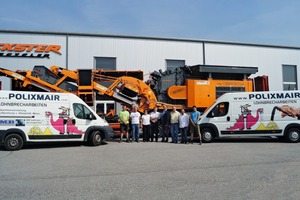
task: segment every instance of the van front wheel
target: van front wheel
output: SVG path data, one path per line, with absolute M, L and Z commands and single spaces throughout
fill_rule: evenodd
M 215 137 L 215 133 L 211 130 L 213 129 L 208 128 L 204 128 L 201 132 L 202 136 L 202 141 L 205 142 L 209 143 L 214 141 Z
M 9 151 L 13 151 L 20 150 L 22 148 L 23 144 L 23 139 L 20 135 L 16 134 L 9 134 L 5 139 L 4 141 L 4 145 L 5 149 Z
M 90 145 L 95 146 L 99 146 L 102 142 L 101 132 L 99 131 L 93 131 L 90 136 Z
M 295 143 L 299 142 L 300 138 L 300 132 L 298 128 L 292 128 L 288 130 L 285 136 L 286 140 L 289 142 Z

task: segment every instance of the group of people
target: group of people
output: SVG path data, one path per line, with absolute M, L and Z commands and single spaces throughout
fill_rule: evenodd
M 185 109 L 181 109 L 181 112 L 177 112 L 176 107 L 172 107 L 172 111 L 168 111 L 167 106 L 163 104 L 163 111 L 159 113 L 156 106 L 150 114 L 146 109 L 142 116 L 137 110 L 137 106 L 133 105 L 130 111 L 130 113 L 126 105 L 123 105 L 123 109 L 119 114 L 120 129 L 121 133 L 120 138 L 120 142 L 122 142 L 124 134 L 126 135 L 126 142 L 131 142 L 135 141 L 139 143 L 140 134 L 138 129 L 142 128 L 143 134 L 143 142 L 153 141 L 158 142 L 159 128 L 161 124 L 162 134 L 162 138 L 161 142 L 168 142 L 169 138 L 169 132 L 171 132 L 172 143 L 179 143 L 179 131 L 181 134 L 181 139 L 180 143 L 187 144 L 187 134 L 188 128 L 190 131 L 190 143 L 193 144 L 194 136 L 196 134 L 198 135 L 200 140 L 199 144 L 202 145 L 202 140 L 199 123 L 201 113 L 198 111 L 196 106 L 193 106 L 193 110 L 189 115 L 185 113 Z M 131 132 L 131 141 L 129 137 L 129 129 Z

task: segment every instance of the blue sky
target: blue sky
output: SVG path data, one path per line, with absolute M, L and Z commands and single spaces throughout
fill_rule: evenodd
M 10 1 L 1 1 L 0 14 L 0 29 L 19 30 L 36 30 L 62 32 L 75 32 L 109 34 L 166 37 L 201 39 L 278 45 L 296 46 L 300 46 L 300 0 L 185 0 L 75 0 L 50 0 L 46 1 L 36 0 L 12 0 Z

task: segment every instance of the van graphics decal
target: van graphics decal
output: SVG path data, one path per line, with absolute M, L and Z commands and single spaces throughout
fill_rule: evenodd
M 300 108 L 296 108 L 291 106 L 285 105 L 281 106 L 275 106 L 272 111 L 271 117 L 271 121 L 275 120 L 274 119 L 276 109 L 277 110 L 281 112 L 281 117 L 283 118 L 287 116 L 294 118 L 298 118 L 296 119 L 300 120 Z
M 259 94 L 261 93 L 255 94 L 249 94 L 249 98 L 250 100 L 253 99 L 259 100 L 262 99 L 289 99 L 293 98 L 298 99 L 296 98 L 300 99 L 300 92 L 290 92 L 288 93 L 263 93 Z
M 50 121 L 51 126 L 58 131 L 62 135 L 66 133 L 69 135 L 70 134 L 84 134 L 84 132 L 80 130 L 73 124 L 73 120 L 69 117 L 70 113 L 69 114 L 70 109 L 63 106 L 62 105 L 59 109 L 63 110 L 59 113 L 59 117 L 55 120 L 54 121 L 53 113 L 49 111 L 46 111 L 45 114 L 48 122 Z
M 221 131 L 222 134 L 249 134 L 272 133 L 282 133 L 282 129 L 278 125 L 275 119 L 276 111 L 280 111 L 280 117 L 283 118 L 289 117 L 294 118 L 300 120 L 300 107 L 295 107 L 287 105 L 278 106 L 274 106 L 272 110 L 270 119 L 268 123 L 264 124 L 262 121 L 263 108 L 260 108 L 256 109 L 255 115 L 252 115 L 252 111 L 248 108 L 252 105 L 247 104 L 240 106 L 241 108 L 241 113 L 236 120 L 236 122 L 231 126 L 227 128 L 226 127 L 226 131 Z M 256 128 L 252 129 L 254 125 Z
M 10 126 L 15 124 L 15 120 L 7 119 L 0 119 L 0 126 Z
M 42 131 L 40 127 L 37 125 L 34 126 L 29 130 L 28 135 L 53 135 L 53 134 L 49 128 L 48 126 L 45 130 L 46 131 Z
M 24 119 L 16 119 L 15 121 L 15 125 L 18 126 L 25 126 L 26 125 L 25 121 L 27 120 Z
M 240 106 L 241 110 L 241 116 L 240 114 L 237 120 L 236 118 L 236 123 L 232 126 L 226 129 L 229 130 L 241 130 L 239 131 L 246 129 L 251 129 L 251 127 L 255 125 L 258 121 L 261 113 L 262 115 L 263 111 L 263 108 L 258 108 L 256 111 L 256 115 L 254 116 L 252 115 L 252 111 L 248 108 L 252 105 L 247 104 Z
M 13 93 L 9 93 L 8 99 L 19 100 L 32 100 L 49 101 L 60 101 L 60 95 L 46 94 L 39 94 L 35 93 L 29 94 Z

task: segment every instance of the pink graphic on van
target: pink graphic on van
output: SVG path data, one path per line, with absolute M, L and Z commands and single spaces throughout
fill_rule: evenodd
M 253 112 L 249 109 L 250 105 L 248 104 L 241 106 L 241 114 L 236 121 L 236 123 L 232 126 L 226 129 L 229 130 L 240 130 L 240 131 L 246 128 L 247 129 L 251 129 L 251 127 L 255 125 L 258 121 L 261 113 L 263 113 L 263 108 L 258 108 L 256 112 L 256 116 L 254 116 L 250 113 Z
M 59 112 L 59 117 L 58 119 L 54 121 L 52 112 L 49 111 L 45 112 L 45 114 L 48 118 L 49 117 L 51 125 L 54 126 L 52 127 L 61 133 L 59 134 L 65 134 L 63 133 L 67 132 L 67 134 L 74 134 L 72 133 L 79 134 L 84 134 L 84 132 L 78 129 L 73 123 L 71 118 L 69 118 L 69 114 L 67 112 L 68 110 L 64 107 L 59 108 L 63 110 L 60 114 Z

